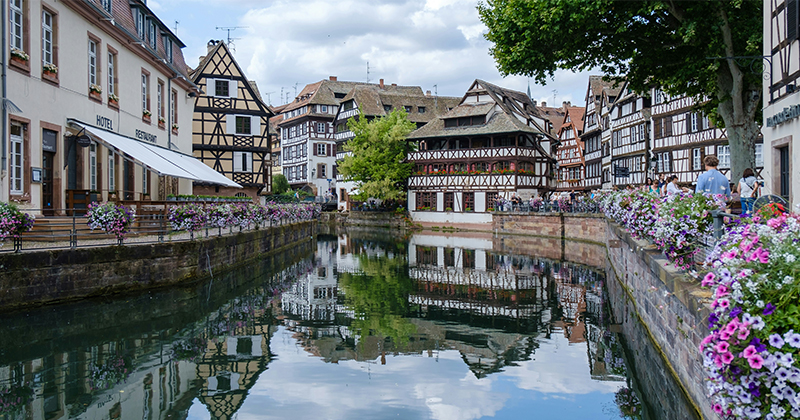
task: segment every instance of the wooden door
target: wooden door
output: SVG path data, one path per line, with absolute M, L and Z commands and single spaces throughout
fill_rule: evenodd
M 42 165 L 42 204 L 43 214 L 46 216 L 54 216 L 54 189 L 53 184 L 54 180 L 53 173 L 54 167 L 55 153 L 49 152 L 43 152 Z

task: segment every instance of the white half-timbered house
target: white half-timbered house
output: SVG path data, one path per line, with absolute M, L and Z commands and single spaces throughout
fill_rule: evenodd
M 205 195 L 227 195 L 242 194 L 256 199 L 259 193 L 268 193 L 271 189 L 271 150 L 269 142 L 269 118 L 274 114 L 263 101 L 254 82 L 249 81 L 224 42 L 211 40 L 207 45 L 208 52 L 191 75 L 193 80 L 204 92 L 195 98 L 193 132 L 193 155 L 215 170 L 244 187 L 236 190 L 199 182 L 194 183 L 195 193 Z M 159 125 L 164 126 L 163 118 L 159 117 Z M 178 128 L 173 125 L 172 130 L 177 134 Z
M 416 164 L 415 173 L 408 181 L 408 205 L 414 220 L 421 222 L 491 223 L 491 214 L 487 213 L 494 208 L 498 197 L 510 198 L 514 192 L 524 199 L 553 190 L 555 186 L 554 171 L 556 162 L 550 151 L 557 139 L 551 134 L 552 124 L 534 106 L 530 99 L 523 93 L 499 87 L 481 80 L 475 80 L 458 106 L 412 133 L 408 139 L 417 151 L 409 153 L 408 160 Z
M 580 190 L 584 188 L 584 170 L 583 143 L 580 137 L 582 133 L 584 123 L 583 119 L 584 115 L 584 108 L 578 107 L 571 107 L 569 103 L 564 103 L 565 114 L 563 122 L 559 131 L 558 136 L 560 143 L 557 149 L 558 171 L 558 179 L 557 190 L 564 191 Z
M 611 177 L 613 186 L 642 185 L 650 172 L 650 155 L 650 135 L 649 131 L 650 119 L 650 98 L 637 94 L 630 89 L 627 82 L 625 82 L 610 112 L 611 146 Z
M 761 174 L 765 181 L 764 192 L 779 195 L 788 200 L 792 206 L 800 204 L 800 182 L 798 182 L 797 169 L 800 165 L 800 146 L 796 145 L 794 139 L 800 139 L 800 69 L 800 0 L 764 0 L 763 50 L 764 56 L 769 57 L 771 65 L 768 78 L 763 84 L 764 121 L 762 128 L 764 146 L 763 151 L 764 169 Z
M 368 120 L 386 116 L 396 109 L 401 109 L 405 111 L 408 120 L 416 124 L 419 129 L 434 118 L 442 115 L 457 105 L 461 98 L 432 96 L 430 90 L 424 93 L 420 86 L 399 86 L 395 84 L 385 84 L 382 78 L 378 84 L 358 84 L 342 99 L 334 120 L 337 157 L 337 161 L 341 161 L 350 152 L 346 152 L 343 146 L 356 135 L 348 129 L 347 123 L 350 119 L 357 118 L 362 114 Z M 338 208 L 345 210 L 350 210 L 350 196 L 357 192 L 357 184 L 352 181 L 345 181 L 341 174 L 337 174 L 336 185 Z
M 612 188 L 612 161 L 611 148 L 612 142 L 611 117 L 611 112 L 615 101 L 620 91 L 621 85 L 614 86 L 603 90 L 600 101 L 600 121 L 602 133 L 601 134 L 601 175 L 602 189 L 608 189 Z
M 602 76 L 591 75 L 589 79 L 589 83 L 586 94 L 586 105 L 584 115 L 584 124 L 581 139 L 583 143 L 583 150 L 585 170 L 585 188 L 589 190 L 602 188 L 603 180 L 603 145 L 602 141 L 603 133 L 603 117 L 602 108 L 604 91 L 613 88 L 614 82 L 604 81 Z

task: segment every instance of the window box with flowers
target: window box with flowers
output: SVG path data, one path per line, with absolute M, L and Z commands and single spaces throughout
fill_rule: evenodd
M 110 93 L 107 98 L 108 100 L 108 105 L 117 108 L 119 108 L 119 98 L 116 94 Z
M 158 120 L 158 127 L 162 129 L 165 129 L 166 125 L 166 121 L 164 117 L 159 117 Z
M 102 102 L 102 87 L 96 84 L 91 84 L 89 87 L 89 95 L 90 99 L 93 99 L 99 102 Z
M 152 113 L 149 110 L 145 109 L 142 112 L 142 120 L 145 122 L 149 124 L 151 121 L 151 117 Z
M 45 63 L 42 68 L 42 79 L 53 82 L 58 83 L 58 67 L 51 63 Z
M 179 126 L 176 124 L 172 124 L 172 133 L 177 135 L 178 133 Z
M 10 55 L 10 60 L 9 64 L 13 66 L 28 72 L 30 71 L 29 62 L 30 58 L 28 54 L 21 50 L 15 48 L 11 48 Z

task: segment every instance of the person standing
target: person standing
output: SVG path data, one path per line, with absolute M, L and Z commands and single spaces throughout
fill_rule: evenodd
M 743 171 L 743 176 L 739 181 L 736 187 L 736 189 L 740 196 L 742 211 L 742 216 L 751 215 L 753 211 L 753 205 L 755 200 L 758 195 L 759 185 L 752 168 L 748 168 Z
M 683 188 L 678 186 L 678 177 L 675 175 L 671 175 L 667 180 L 665 191 L 665 195 L 669 196 L 682 193 L 680 192 L 689 192 L 690 190 L 684 187 Z
M 661 173 L 658 178 L 657 188 L 658 194 L 663 197 L 666 193 L 666 189 L 668 181 L 665 178 L 665 174 Z
M 707 155 L 703 160 L 706 171 L 699 176 L 697 180 L 696 192 L 708 194 L 713 196 L 724 195 L 726 201 L 730 199 L 731 194 L 730 183 L 726 176 L 717 170 L 719 162 L 718 158 L 714 155 Z

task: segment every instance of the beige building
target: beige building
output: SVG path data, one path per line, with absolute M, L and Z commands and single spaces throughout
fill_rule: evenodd
M 81 1 L 11 0 L 7 2 L 10 26 L 4 50 L 8 72 L 6 97 L 15 105 L 8 107 L 0 184 L 0 201 L 12 201 L 36 214 L 53 215 L 66 213 L 63 209 L 84 208 L 90 200 L 136 200 L 165 199 L 168 194 L 191 194 L 193 180 L 237 186 L 192 157 L 192 133 L 193 97 L 199 93 L 197 86 L 189 80 L 181 49 L 184 45 L 142 0 L 87 0 Z

